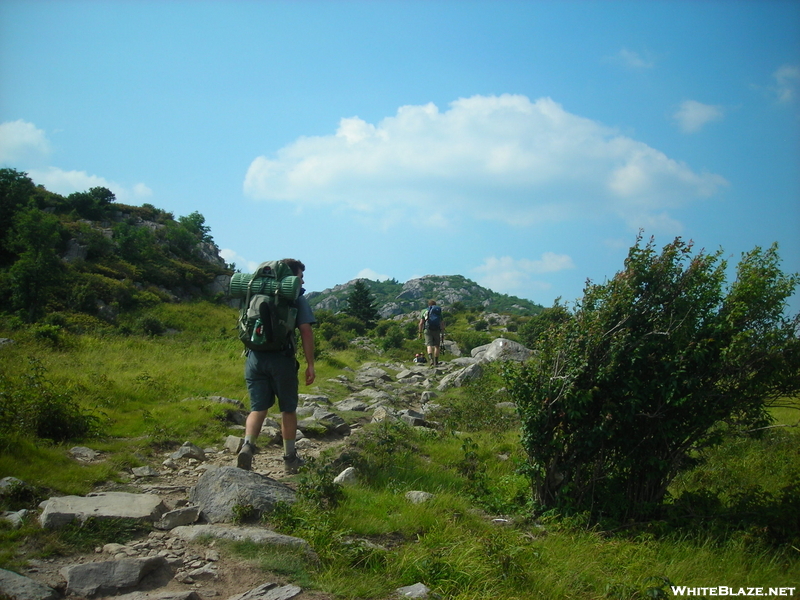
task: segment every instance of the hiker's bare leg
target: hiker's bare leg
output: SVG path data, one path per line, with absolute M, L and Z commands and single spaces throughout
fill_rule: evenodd
M 297 427 L 297 412 L 282 412 L 282 421 L 281 425 L 284 448 L 284 455 L 289 456 L 296 453 L 295 446 Z
M 260 433 L 262 426 L 267 414 L 267 411 L 251 411 L 248 415 L 245 426 L 245 439 L 254 443 Z
M 287 413 L 289 412 L 282 412 L 282 421 L 281 425 L 282 433 L 282 438 L 285 440 L 292 440 L 296 439 L 297 423 L 297 413 L 295 412 Z

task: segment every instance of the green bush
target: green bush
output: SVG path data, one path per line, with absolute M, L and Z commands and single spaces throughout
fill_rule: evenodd
M 725 265 L 718 254 L 692 256 L 692 246 L 677 239 L 657 255 L 652 242 L 641 248 L 639 241 L 630 251 L 623 270 L 605 285 L 587 284 L 583 298 L 567 319 L 542 331 L 534 347 L 537 357 L 520 367 L 509 366 L 506 374 L 509 390 L 523 418 L 523 443 L 529 459 L 537 500 L 542 508 L 589 513 L 595 520 L 638 518 L 655 515 L 676 475 L 692 465 L 698 451 L 720 443 L 722 421 L 749 429 L 769 423 L 768 402 L 800 392 L 800 315 L 784 317 L 785 303 L 800 279 L 797 275 L 785 276 L 778 267 L 777 248 L 746 253 L 738 267 L 736 281 L 724 293 Z
M 100 419 L 81 407 L 73 397 L 69 389 L 52 384 L 46 377 L 46 370 L 36 358 L 30 358 L 30 372 L 15 380 L 0 374 L 0 438 L 4 439 L 3 446 L 16 436 L 32 436 L 57 442 L 81 439 L 98 435 Z
M 392 324 L 386 331 L 383 337 L 380 338 L 380 347 L 385 351 L 395 348 L 402 348 L 405 338 L 404 332 L 398 324 Z
M 452 335 L 453 340 L 457 342 L 462 353 L 468 355 L 472 349 L 491 343 L 492 339 L 487 333 L 475 331 L 466 331 Z

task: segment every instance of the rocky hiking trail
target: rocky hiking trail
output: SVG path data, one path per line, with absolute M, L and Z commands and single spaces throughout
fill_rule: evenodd
M 279 502 L 294 502 L 296 477 L 284 475 L 279 423 L 268 417 L 263 427 L 251 472 L 236 468 L 236 455 L 242 443 L 245 408 L 239 401 L 213 396 L 206 400 L 230 404 L 231 433 L 217 447 L 201 449 L 189 441 L 163 457 L 163 463 L 135 468 L 124 475 L 128 482 L 102 485 L 85 497 L 71 496 L 50 498 L 41 504 L 39 514 L 7 513 L 2 516 L 14 523 L 24 518 L 37 518 L 44 528 L 59 528 L 75 519 L 133 518 L 153 528 L 149 534 L 126 544 L 108 543 L 87 554 L 45 559 L 30 559 L 23 574 L 0 570 L 0 599 L 47 600 L 114 597 L 129 600 L 200 600 L 208 598 L 231 600 L 333 600 L 333 596 L 300 587 L 280 575 L 265 572 L 258 564 L 230 555 L 219 540 L 244 540 L 289 547 L 314 559 L 314 551 L 305 540 L 272 532 L 257 519 Z M 322 394 L 300 394 L 297 449 L 303 457 L 318 457 L 324 450 L 340 445 L 366 423 L 397 418 L 415 427 L 429 427 L 424 417 L 439 392 L 480 376 L 483 364 L 499 360 L 525 360 L 531 352 L 515 342 L 500 338 L 491 344 L 473 350 L 471 357 L 457 357 L 455 347 L 439 366 L 371 362 L 331 381 L 346 388 L 348 395 L 334 405 Z M 422 582 L 396 591 L 392 598 L 430 598 L 429 591 Z M 84 462 L 102 461 L 109 458 L 84 446 L 71 449 L 73 459 Z M 246 525 L 238 525 L 237 510 L 248 506 L 251 518 Z M 346 486 L 358 475 L 348 468 L 336 482 Z M 10 476 L 0 481 L 0 494 L 6 486 L 26 484 Z M 408 502 L 424 501 L 430 494 L 409 491 Z

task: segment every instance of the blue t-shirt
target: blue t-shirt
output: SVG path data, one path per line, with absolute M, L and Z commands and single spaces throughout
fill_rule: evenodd
M 307 300 L 302 293 L 297 299 L 296 303 L 298 311 L 296 321 L 296 325 L 298 326 L 302 324 L 314 324 L 316 321 L 312 310 Z

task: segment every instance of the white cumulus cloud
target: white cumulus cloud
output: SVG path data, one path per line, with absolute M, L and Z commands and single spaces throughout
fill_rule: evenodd
M 673 116 L 680 128 L 685 133 L 693 133 L 698 131 L 709 122 L 720 120 L 724 117 L 724 112 L 721 107 L 712 105 L 705 104 L 692 100 L 688 100 L 683 102 Z
M 625 66 L 632 69 L 640 70 L 653 68 L 655 64 L 652 60 L 648 60 L 642 57 L 639 53 L 624 48 L 616 54 L 616 59 Z
M 74 170 L 68 171 L 53 167 L 48 167 L 43 169 L 32 169 L 28 171 L 29 177 L 37 184 L 43 185 L 47 190 L 66 196 L 75 192 L 83 192 L 95 187 L 105 187 L 113 192 L 118 202 L 129 204 L 137 204 L 143 202 L 153 194 L 149 187 L 142 183 L 135 184 L 132 189 L 100 176 L 88 174 L 87 172 Z
M 219 250 L 219 255 L 229 264 L 235 264 L 237 269 L 244 273 L 252 273 L 256 271 L 260 263 L 248 260 L 240 255 L 235 250 L 224 248 Z
M 108 180 L 102 176 L 92 175 L 85 171 L 65 170 L 47 164 L 52 151 L 51 144 L 45 132 L 29 122 L 21 120 L 0 123 L 0 165 L 25 171 L 37 185 L 42 185 L 51 192 L 63 195 L 86 191 L 93 187 L 104 187 L 112 190 L 118 202 L 136 204 L 144 201 L 152 195 L 152 190 L 142 182 L 129 187 Z
M 296 203 L 297 207 L 325 205 L 348 209 L 388 226 L 404 218 L 433 227 L 448 225 L 459 219 L 493 220 L 520 226 L 612 211 L 629 220 L 712 195 L 727 182 L 719 175 L 695 172 L 691 167 L 598 122 L 570 113 L 549 97 L 532 101 L 522 95 L 500 95 L 456 99 L 444 113 L 433 104 L 400 107 L 396 114 L 373 124 L 356 117 L 342 119 L 333 135 L 302 137 L 269 156 L 257 156 L 248 168 L 243 185 L 246 195 L 255 199 Z
M 538 280 L 535 276 L 571 269 L 575 267 L 572 258 L 568 255 L 545 252 L 540 259 L 515 259 L 509 256 L 498 257 L 492 256 L 485 259 L 483 264 L 471 270 L 476 274 L 476 279 L 479 284 L 496 292 L 514 294 L 524 290 L 545 290 L 550 288 L 550 284 L 544 281 Z
M 783 65 L 773 74 L 776 84 L 775 90 L 777 97 L 779 103 L 787 103 L 791 102 L 795 99 L 798 85 L 800 82 L 800 67 L 793 65 Z
M 33 164 L 39 164 L 48 157 L 51 151 L 50 143 L 44 131 L 38 128 L 34 124 L 21 120 L 0 123 L 0 164 L 12 167 L 27 166 Z
M 356 279 L 367 279 L 373 281 L 385 281 L 391 278 L 387 275 L 380 274 L 373 270 L 374 269 L 366 268 L 360 271 L 356 276 Z

